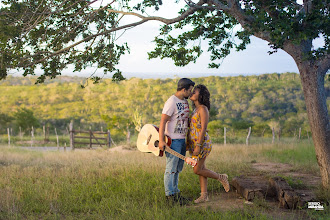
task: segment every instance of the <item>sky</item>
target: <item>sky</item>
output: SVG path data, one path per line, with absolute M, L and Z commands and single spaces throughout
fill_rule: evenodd
M 149 78 L 188 77 L 219 76 L 252 75 L 256 74 L 273 73 L 298 72 L 298 69 L 292 57 L 282 50 L 278 50 L 278 52 L 271 55 L 267 54 L 270 49 L 267 42 L 252 36 L 251 41 L 246 50 L 237 52 L 233 49 L 230 55 L 223 60 L 221 66 L 217 69 L 211 69 L 207 67 L 210 62 L 210 55 L 204 52 L 196 63 L 192 63 L 184 67 L 177 67 L 172 60 L 167 58 L 162 60 L 158 58 L 156 59 L 148 60 L 147 52 L 151 52 L 155 45 L 152 41 L 158 33 L 159 28 L 162 23 L 154 21 L 151 21 L 125 31 L 124 35 L 118 32 L 117 36 L 120 36 L 115 44 L 120 44 L 127 42 L 131 52 L 122 56 L 118 67 L 126 78 L 134 77 Z M 149 11 L 149 15 L 155 15 L 168 18 L 172 18 L 177 16 L 177 6 L 173 1 L 163 1 L 163 7 L 158 11 Z M 92 67 L 79 73 L 72 73 L 70 68 L 64 70 L 62 75 L 77 75 L 87 77 L 95 71 L 95 75 L 103 76 L 103 70 Z M 125 24 L 139 20 L 133 16 L 124 16 L 120 24 Z M 202 43 L 202 50 L 207 52 L 207 43 Z M 184 4 L 183 0 L 180 5 Z
M 124 77 L 128 78 L 132 77 L 151 78 L 185 77 L 220 76 L 251 75 L 256 74 L 273 73 L 298 72 L 298 69 L 292 57 L 282 50 L 269 56 L 268 52 L 270 49 L 268 42 L 251 36 L 251 44 L 248 45 L 246 50 L 237 52 L 233 49 L 230 55 L 223 60 L 221 66 L 217 69 L 211 69 L 207 67 L 210 62 L 210 55 L 204 52 L 198 59 L 196 63 L 192 63 L 184 67 L 177 67 L 171 59 L 167 58 L 162 60 L 158 58 L 150 60 L 148 58 L 147 52 L 151 52 L 155 45 L 152 41 L 158 33 L 159 28 L 162 23 L 154 21 L 151 21 L 126 31 L 115 43 L 119 44 L 127 42 L 131 52 L 122 56 L 118 67 L 123 73 Z M 174 0 L 169 1 L 163 1 L 163 7 L 158 11 L 149 11 L 149 15 L 155 15 L 168 18 L 172 18 L 177 16 L 177 4 L 174 4 Z M 124 16 L 120 24 L 125 24 L 139 20 L 133 16 Z M 204 43 L 203 51 L 207 51 L 207 43 Z M 87 75 L 92 70 L 86 70 Z M 97 70 L 95 74 L 103 72 Z M 185 2 L 181 1 L 181 7 Z M 116 36 L 120 36 L 119 32 Z
M 223 76 L 234 75 L 245 75 L 271 73 L 298 72 L 297 67 L 292 57 L 282 50 L 280 50 L 276 53 L 271 55 L 267 53 L 270 49 L 267 42 L 255 37 L 251 37 L 251 44 L 248 45 L 246 50 L 237 52 L 233 49 L 230 55 L 223 60 L 221 66 L 217 69 L 212 69 L 208 68 L 208 63 L 210 63 L 210 57 L 208 53 L 203 53 L 196 63 L 192 63 L 184 67 L 177 67 L 171 59 L 167 58 L 162 60 L 160 58 L 148 60 L 147 52 L 151 51 L 156 46 L 152 41 L 155 35 L 154 32 L 159 30 L 151 27 L 141 27 L 128 30 L 122 38 L 127 38 L 128 45 L 131 49 L 131 53 L 122 57 L 118 67 L 122 70 L 124 74 L 142 73 L 146 76 L 153 76 L 154 73 L 158 73 L 162 75 L 186 77 L 190 75 L 196 76 L 215 75 Z M 206 44 L 202 51 L 207 51 L 207 46 Z M 132 40 L 131 36 L 135 36 Z

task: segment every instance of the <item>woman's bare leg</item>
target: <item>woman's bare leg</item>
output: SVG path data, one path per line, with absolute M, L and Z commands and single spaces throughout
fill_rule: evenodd
M 194 203 L 198 203 L 207 202 L 209 200 L 207 190 L 207 177 L 205 177 L 201 175 L 199 175 L 199 180 L 200 184 L 201 194 L 199 198 L 195 200 L 194 199 Z M 205 167 L 202 163 L 201 166 L 204 166 Z
M 201 191 L 201 193 L 207 193 L 207 178 L 203 176 L 199 175 L 199 179 Z
M 219 178 L 219 174 L 213 171 L 208 169 L 205 167 L 205 163 L 206 157 L 201 159 L 200 159 L 197 164 L 193 169 L 195 174 L 208 178 L 218 179 Z
M 219 174 L 213 171 L 206 168 L 205 163 L 206 157 L 201 159 L 200 159 L 197 164 L 193 169 L 195 174 L 199 175 L 200 177 L 201 193 L 206 187 L 206 193 L 207 191 L 207 178 L 212 178 L 217 180 L 222 183 L 224 187 L 226 192 L 227 192 L 230 190 L 230 186 L 228 180 L 228 176 L 225 174 Z M 201 176 L 205 178 L 206 178 L 206 181 L 202 179 L 202 182 L 201 180 Z

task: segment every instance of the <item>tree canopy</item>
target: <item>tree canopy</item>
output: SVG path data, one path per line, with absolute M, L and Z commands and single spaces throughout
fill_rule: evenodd
M 116 45 L 115 40 L 116 36 L 113 34 L 109 34 L 109 30 L 113 30 L 116 26 L 117 21 L 115 13 L 108 13 L 105 9 L 110 7 L 111 3 L 97 8 L 92 4 L 97 1 L 85 1 L 79 0 L 73 1 L 51 0 L 24 1 L 8 0 L 1 1 L 0 18 L 0 79 L 4 79 L 7 75 L 10 69 L 24 70 L 24 76 L 29 75 L 34 75 L 38 67 L 43 71 L 37 82 L 44 82 L 46 77 L 54 78 L 62 72 L 66 67 L 73 67 L 73 72 L 78 72 L 87 67 L 103 68 L 105 74 L 109 72 L 114 73 L 114 80 L 122 79 L 120 72 L 115 66 L 118 62 L 120 57 L 127 49 L 126 45 Z M 97 81 L 97 76 L 93 78 Z
M 46 77 L 54 78 L 66 68 L 72 68 L 73 72 L 78 72 L 88 67 L 102 68 L 105 73 L 112 73 L 114 80 L 124 79 L 120 71 L 116 67 L 122 54 L 130 51 L 126 44 L 116 45 L 116 31 L 130 28 L 155 19 L 165 24 L 160 29 L 160 34 L 155 38 L 156 46 L 155 50 L 149 53 L 149 58 L 171 58 L 175 65 L 183 66 L 196 61 L 203 51 L 200 41 L 205 39 L 208 43 L 207 51 L 211 53 L 209 68 L 218 68 L 223 58 L 230 54 L 231 49 L 243 50 L 250 41 L 251 34 L 268 41 L 271 49 L 268 53 L 273 53 L 280 48 L 291 47 L 296 43 L 303 42 L 305 49 L 304 57 L 321 62 L 324 69 L 329 68 L 329 28 L 330 24 L 329 5 L 327 0 L 303 1 L 282 0 L 278 1 L 266 0 L 246 1 L 228 0 L 224 1 L 210 0 L 195 1 L 189 0 L 175 2 L 185 2 L 184 7 L 172 9 L 178 11 L 178 16 L 172 19 L 148 15 L 161 7 L 166 7 L 166 2 L 159 0 L 132 1 L 128 0 L 116 1 L 94 1 L 78 0 L 70 1 L 46 0 L 30 1 L 2 0 L 0 11 L 0 79 L 4 79 L 11 69 L 23 70 L 25 75 L 34 75 L 36 70 L 40 67 L 42 74 L 37 82 L 43 82 Z M 127 15 L 135 15 L 140 21 L 124 24 L 120 23 L 121 18 Z M 317 48 L 313 48 L 312 41 L 320 37 L 324 38 L 324 46 Z M 175 35 L 174 29 L 187 30 Z M 91 73 L 91 77 L 95 80 L 100 80 Z

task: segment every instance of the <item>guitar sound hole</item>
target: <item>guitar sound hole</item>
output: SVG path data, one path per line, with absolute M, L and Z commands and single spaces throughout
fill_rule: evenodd
M 154 146 L 157 147 L 158 147 L 159 143 L 159 141 L 157 139 L 154 143 Z

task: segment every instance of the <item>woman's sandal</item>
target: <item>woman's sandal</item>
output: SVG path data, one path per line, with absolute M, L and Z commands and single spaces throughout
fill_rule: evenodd
M 209 201 L 208 195 L 207 191 L 206 193 L 201 193 L 201 195 L 198 199 L 194 200 L 194 203 L 197 203 L 195 204 L 205 202 Z
M 223 186 L 226 192 L 228 192 L 230 189 L 230 187 L 228 179 L 228 175 L 226 174 L 219 174 L 219 176 L 218 180 Z

